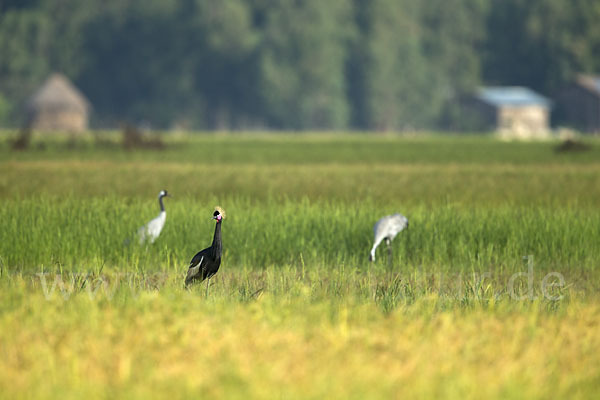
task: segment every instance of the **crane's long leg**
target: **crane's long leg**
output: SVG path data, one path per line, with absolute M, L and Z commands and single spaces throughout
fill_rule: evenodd
M 391 268 L 392 264 L 393 256 L 392 252 L 391 241 L 390 240 L 386 238 L 385 241 L 387 246 L 388 252 L 388 264 Z
M 206 297 L 208 297 L 209 288 L 209 284 L 210 278 L 209 278 L 205 281 L 207 281 L 206 288 L 205 298 Z

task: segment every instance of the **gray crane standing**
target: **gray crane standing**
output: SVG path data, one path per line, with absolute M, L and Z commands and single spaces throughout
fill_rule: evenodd
M 382 241 L 385 241 L 388 249 L 388 262 L 391 262 L 392 256 L 392 251 L 391 242 L 397 234 L 406 228 L 408 228 L 408 219 L 401 214 L 397 213 L 396 214 L 385 216 L 378 220 L 374 226 L 374 244 L 370 252 L 369 260 L 373 262 L 375 259 L 375 251 Z
M 141 245 L 147 242 L 152 243 L 158 238 L 165 224 L 166 218 L 166 213 L 165 208 L 163 202 L 163 197 L 171 197 L 166 190 L 162 190 L 159 192 L 158 199 L 161 211 L 158 216 L 153 219 L 146 224 L 140 227 L 137 234 L 140 245 Z

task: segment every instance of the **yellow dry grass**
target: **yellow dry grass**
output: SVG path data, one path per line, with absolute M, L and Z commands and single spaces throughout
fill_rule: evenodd
M 56 294 L 47 300 L 40 288 L 14 278 L 9 287 L 4 285 L 0 298 L 4 306 L 0 318 L 0 386 L 5 398 L 59 397 L 64 398 L 186 398 L 192 396 L 221 399 L 238 398 L 270 399 L 275 398 L 455 398 L 460 399 L 497 398 L 592 398 L 600 387 L 600 307 L 596 301 L 575 298 L 550 312 L 541 302 L 506 302 L 484 306 L 439 308 L 437 303 L 447 301 L 435 295 L 424 296 L 385 315 L 375 304 L 353 302 L 351 297 L 337 302 L 311 301 L 309 287 L 299 283 L 300 290 L 294 296 L 266 292 L 251 301 L 237 301 L 220 294 L 205 300 L 202 290 L 187 292 L 170 283 L 159 291 L 140 290 L 135 296 L 116 296 L 110 300 L 101 296 L 91 299 L 84 291 L 65 300 Z

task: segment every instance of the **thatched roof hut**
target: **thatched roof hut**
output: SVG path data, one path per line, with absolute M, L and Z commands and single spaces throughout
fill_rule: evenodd
M 86 131 L 88 127 L 88 120 L 90 109 L 90 104 L 83 94 L 62 74 L 55 73 L 48 78 L 44 83 L 32 96 L 27 103 L 26 107 L 27 119 L 27 125 L 29 129 L 38 130 L 49 132 L 61 132 L 78 133 Z

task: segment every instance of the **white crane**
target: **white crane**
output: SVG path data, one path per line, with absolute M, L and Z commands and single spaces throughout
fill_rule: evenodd
M 164 226 L 166 219 L 166 213 L 163 202 L 163 197 L 171 197 L 166 190 L 161 190 L 158 195 L 158 199 L 161 211 L 158 216 L 139 228 L 137 233 L 138 235 L 140 245 L 141 245 L 147 242 L 152 243 L 157 239 L 161 232 Z
M 388 260 L 391 260 L 392 254 L 391 242 L 399 232 L 408 227 L 408 219 L 401 214 L 398 213 L 386 216 L 378 220 L 374 226 L 374 244 L 370 252 L 369 261 L 375 261 L 375 251 L 382 241 L 385 241 L 388 248 Z

